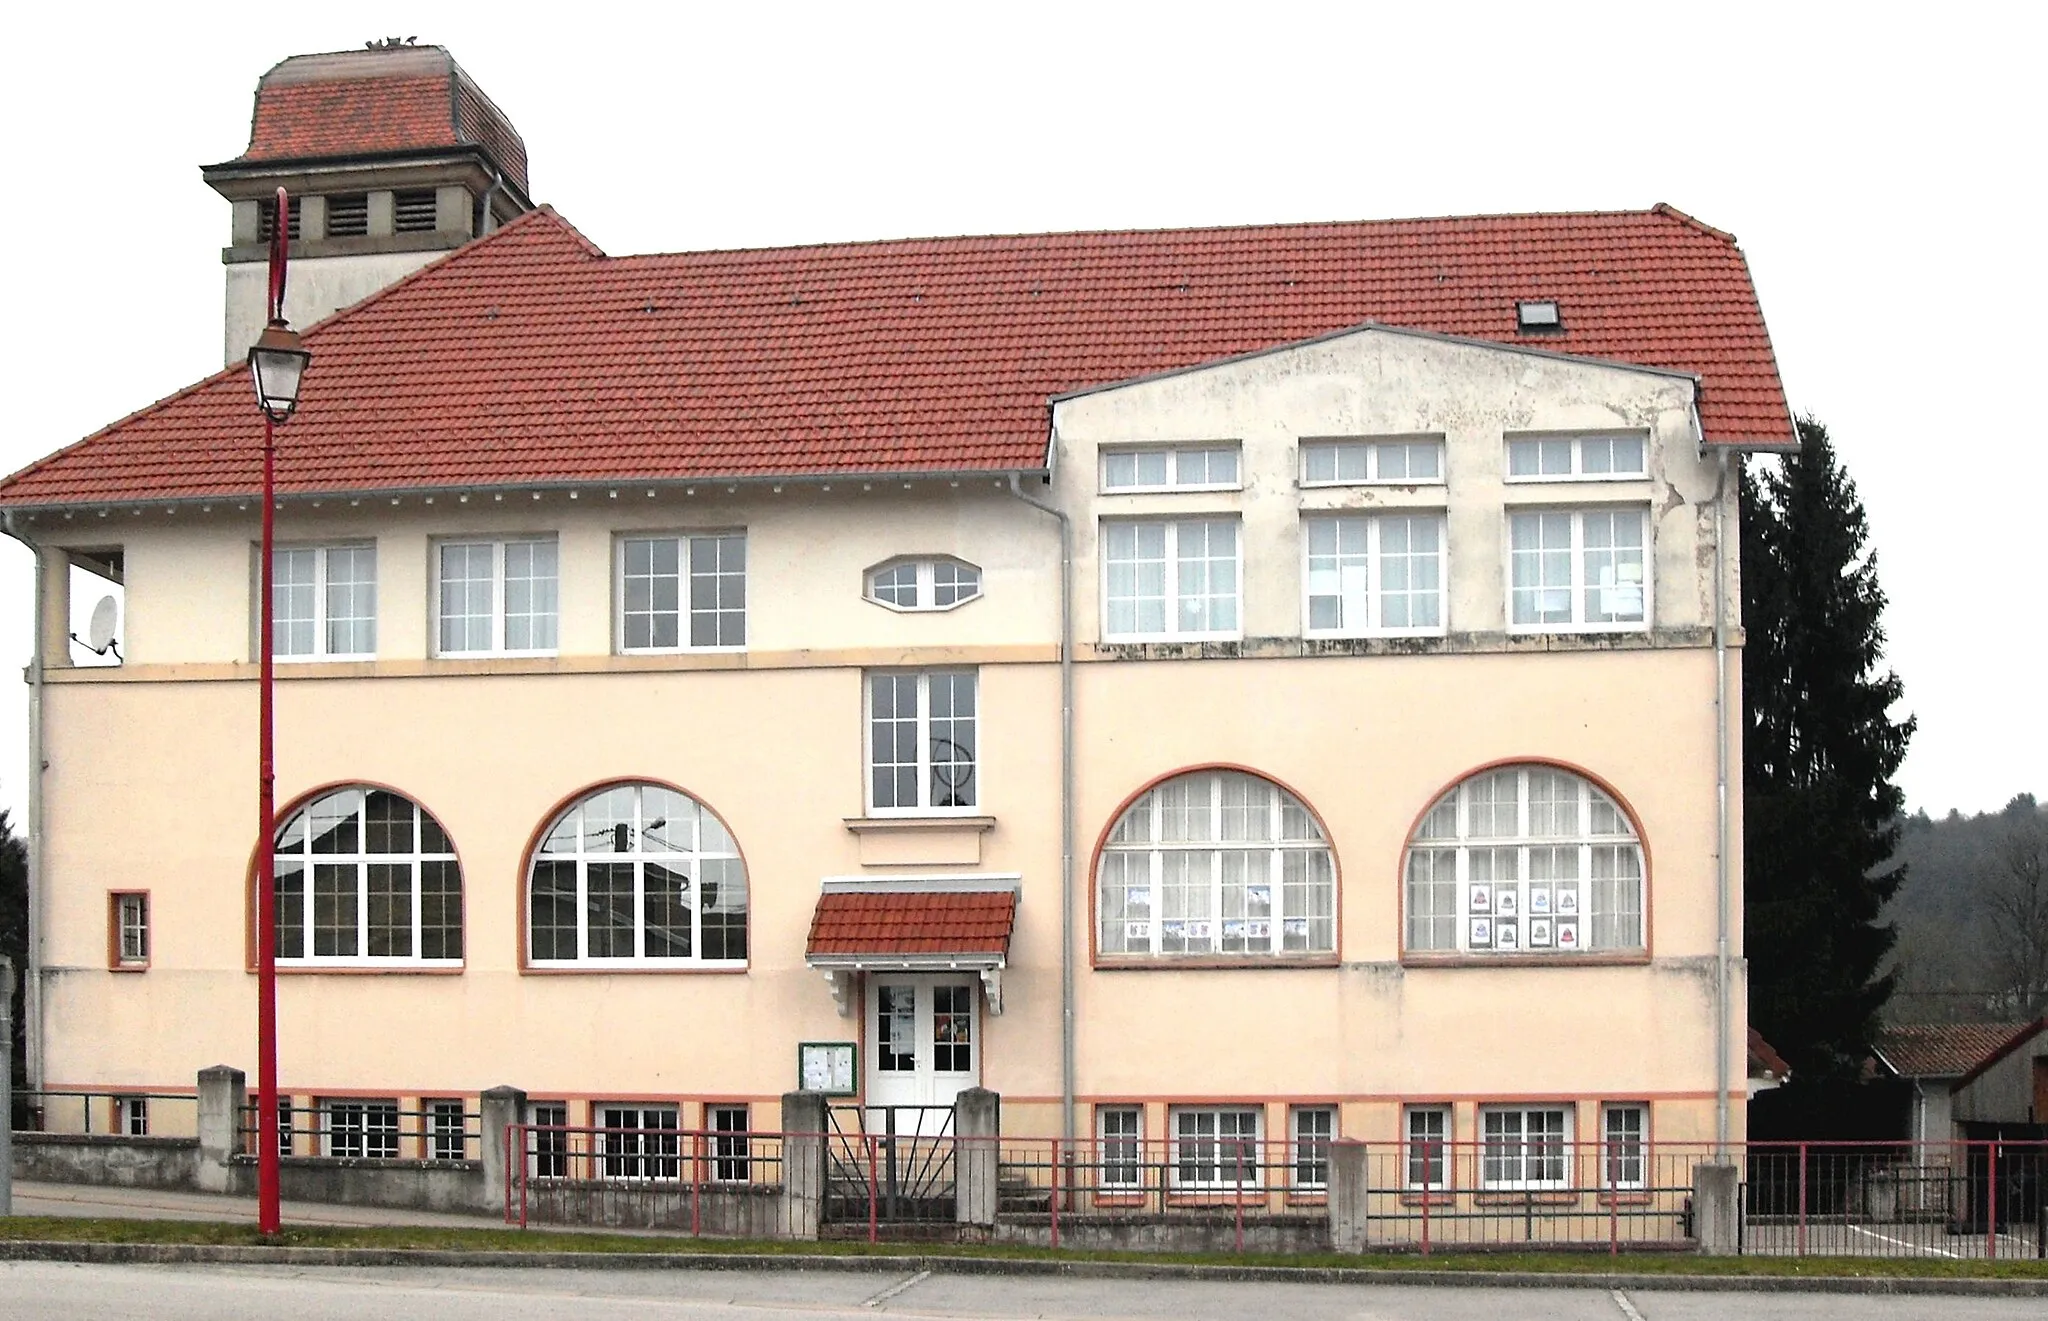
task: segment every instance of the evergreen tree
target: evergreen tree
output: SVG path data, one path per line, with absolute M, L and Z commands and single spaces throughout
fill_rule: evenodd
M 1886 868 L 1899 838 L 1903 794 L 1892 782 L 1916 723 L 1889 716 L 1903 689 L 1895 673 L 1882 671 L 1884 594 L 1878 584 L 1876 552 L 1866 550 L 1868 527 L 1854 484 L 1838 463 L 1824 425 L 1809 417 L 1797 423 L 1801 449 L 1778 472 L 1744 473 L 1741 490 L 1745 700 L 1744 813 L 1746 943 L 1752 1024 L 1792 1063 L 1794 1079 L 1817 1083 L 1850 1078 L 1859 1067 L 1892 979 L 1877 972 L 1896 935 L 1880 914 L 1904 877 L 1899 867 Z
M 0 809 L 0 954 L 12 959 L 14 968 L 13 1001 L 13 1075 L 17 1090 L 26 1085 L 26 1017 L 22 994 L 27 963 L 28 933 L 28 888 L 26 843 L 14 831 L 6 809 Z

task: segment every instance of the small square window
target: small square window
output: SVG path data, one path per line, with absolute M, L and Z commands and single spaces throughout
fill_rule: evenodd
M 602 1157 L 601 1168 L 605 1178 L 641 1180 L 678 1180 L 680 1173 L 680 1129 L 678 1108 L 671 1106 L 602 1105 L 596 1108 L 598 1122 L 597 1145 Z
M 1554 300 L 1526 300 L 1517 302 L 1517 329 L 1524 332 L 1554 332 L 1562 329 L 1560 305 Z
M 321 1102 L 319 1111 L 325 1156 L 340 1158 L 371 1159 L 396 1159 L 399 1155 L 399 1110 L 396 1100 L 328 1099 Z
M 147 967 L 150 961 L 149 898 L 146 892 L 114 892 L 110 897 L 110 963 L 115 968 L 137 970 Z
M 1177 1108 L 1172 1111 L 1173 1140 L 1172 1166 L 1176 1188 L 1190 1190 L 1259 1186 L 1262 1163 L 1262 1112 L 1254 1108 Z
M 439 1161 L 459 1161 L 468 1158 L 468 1123 L 464 1103 L 457 1099 L 429 1099 L 422 1102 L 424 1127 L 423 1138 L 426 1158 Z
M 127 1136 L 146 1136 L 150 1133 L 148 1098 L 144 1096 L 115 1096 L 114 1101 L 115 1133 Z

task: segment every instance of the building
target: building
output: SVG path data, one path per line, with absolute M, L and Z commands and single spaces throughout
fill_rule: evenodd
M 1130 1139 L 1490 1139 L 1515 1154 L 1484 1177 L 1521 1189 L 1565 1181 L 1561 1143 L 1740 1140 L 1745 1089 L 1740 897 L 1734 455 L 1794 442 L 1756 295 L 1733 238 L 1675 210 L 923 240 L 608 258 L 550 208 L 529 206 L 519 138 L 442 51 L 406 48 L 287 60 L 260 84 L 250 151 L 206 175 L 235 205 L 228 268 L 227 356 L 247 342 L 263 195 L 282 181 L 301 199 L 293 288 L 313 359 L 299 415 L 280 431 L 277 591 L 281 1079 L 300 1104 L 353 1124 L 514 1083 L 544 1119 L 606 1126 L 773 1127 L 774 1099 L 803 1082 L 879 1104 L 941 1104 L 973 1084 L 1000 1092 L 1004 1132 Z M 0 483 L 6 530 L 38 554 L 35 1069 L 46 1089 L 185 1091 L 200 1067 L 252 1063 L 257 413 L 234 365 Z M 122 587 L 119 666 L 74 664 L 72 573 L 83 567 Z

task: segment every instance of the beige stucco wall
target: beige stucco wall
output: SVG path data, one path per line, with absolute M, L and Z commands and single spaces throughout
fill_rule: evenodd
M 349 307 L 446 253 L 430 250 L 303 258 L 290 262 L 285 304 L 286 320 L 302 331 L 337 311 Z M 242 362 L 268 320 L 268 270 L 262 261 L 240 261 L 225 265 L 225 307 L 224 362 L 231 364 Z
M 1401 1099 L 1457 1101 L 1463 1138 L 1481 1100 L 1572 1100 L 1590 1125 L 1600 1099 L 1654 1101 L 1659 1139 L 1712 1136 L 1715 657 L 1708 643 L 1713 469 L 1695 454 L 1688 380 L 1376 331 L 1060 403 L 1055 499 L 1074 514 L 1077 538 L 1079 1097 L 1091 1100 L 1264 1099 L 1279 1126 L 1287 1099 L 1341 1102 L 1348 1135 L 1392 1137 Z M 611 490 L 288 505 L 281 541 L 374 537 L 379 567 L 379 659 L 356 665 L 279 665 L 279 802 L 341 780 L 384 782 L 416 798 L 449 828 L 464 863 L 467 960 L 460 974 L 286 974 L 281 991 L 283 1081 L 300 1095 L 364 1089 L 407 1096 L 468 1092 L 507 1081 L 540 1095 L 773 1097 L 793 1084 L 795 1042 L 856 1036 L 802 950 L 822 876 L 918 872 L 876 862 L 844 820 L 862 813 L 861 678 L 865 667 L 968 663 L 981 667 L 982 811 L 996 819 L 971 869 L 1025 877 L 1002 1016 L 985 1018 L 983 1082 L 1005 1094 L 1006 1126 L 1051 1131 L 1059 1078 L 1058 541 L 1051 521 L 987 483 Z M 124 516 L 129 663 L 116 672 L 56 672 L 48 689 L 49 1085 L 184 1086 L 209 1063 L 251 1064 L 254 986 L 245 966 L 244 878 L 254 834 L 253 511 L 222 506 Z M 1446 785 L 1478 766 L 1516 757 L 1560 760 L 1605 782 L 1635 813 L 1647 847 L 1649 959 L 1623 965 L 1404 967 L 1398 944 L 1398 866 L 1410 823 Z M 1088 969 L 1092 846 L 1127 797 L 1172 770 L 1221 763 L 1253 767 L 1298 791 L 1328 827 L 1340 874 L 1340 958 L 1325 968 Z M 636 775 L 681 785 L 725 818 L 750 868 L 752 961 L 746 973 L 538 974 L 520 971 L 519 898 L 528 839 L 563 799 L 599 781 Z M 1399 654 L 1301 654 L 1298 515 L 1332 501 L 1440 503 L 1450 518 L 1450 635 Z M 1146 660 L 1097 646 L 1096 516 L 1147 509 L 1240 511 L 1245 522 L 1245 655 Z M 1653 510 L 1655 630 L 1617 639 L 1503 637 L 1504 501 L 1635 499 Z M 612 562 L 621 532 L 746 528 L 750 643 L 742 656 L 612 657 Z M 429 555 L 436 536 L 535 532 L 560 536 L 562 656 L 524 662 L 431 658 Z M 1555 491 L 1500 482 L 1509 431 L 1636 427 L 1651 440 L 1648 481 Z M 1302 492 L 1295 481 L 1300 437 L 1444 434 L 1447 486 Z M 1097 444 L 1230 439 L 1244 444 L 1245 490 L 1221 494 L 1097 497 Z M 860 600 L 862 569 L 904 554 L 952 554 L 984 568 L 984 598 L 952 612 L 902 615 Z M 149 888 L 156 936 L 149 972 L 105 971 L 106 891 Z M 1740 1028 L 1731 1035 L 1731 1090 L 1742 1093 Z M 105 525 L 77 527 L 72 544 L 106 545 Z

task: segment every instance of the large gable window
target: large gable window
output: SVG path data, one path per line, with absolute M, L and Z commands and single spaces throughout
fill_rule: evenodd
M 1224 956 L 1277 957 L 1332 953 L 1335 948 L 1335 885 L 1333 854 L 1320 826 L 1299 799 L 1267 780 L 1239 771 L 1203 771 L 1173 777 L 1144 794 L 1118 819 L 1101 854 L 1098 870 L 1098 951 L 1105 956 L 1174 957 Z
M 601 789 L 577 802 L 551 822 L 531 866 L 529 899 L 529 956 L 534 966 L 645 967 L 743 966 L 747 957 L 747 882 L 735 843 L 716 816 L 686 794 L 655 784 L 624 784 Z
M 302 807 L 279 827 L 275 844 L 276 950 L 279 962 L 309 966 L 456 966 L 463 958 L 463 908 L 461 872 L 450 839 L 436 819 L 412 801 L 385 790 L 356 786 L 325 793 Z
M 1643 850 L 1632 825 L 1615 801 L 1579 774 L 1548 766 L 1526 765 L 1489 770 L 1464 780 L 1432 806 L 1410 840 L 1406 861 L 1406 949 L 1412 953 L 1522 954 L 1549 955 L 1594 952 L 1638 952 L 1645 948 Z

